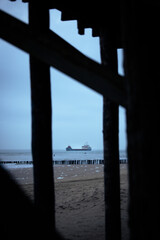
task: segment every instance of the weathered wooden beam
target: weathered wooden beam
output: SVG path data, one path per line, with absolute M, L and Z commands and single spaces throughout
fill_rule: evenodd
M 30 66 L 31 88 L 31 96 L 32 118 L 32 152 L 34 171 L 34 199 L 36 208 L 40 211 L 44 212 L 46 219 L 43 219 L 47 224 L 50 229 L 52 235 L 55 226 L 54 211 L 54 191 L 53 176 L 52 153 L 52 123 L 51 98 L 50 75 L 50 66 L 46 63 L 42 61 L 31 55 L 30 56 Z M 48 31 L 49 27 L 49 12 L 43 3 L 43 7 L 40 3 L 38 9 L 37 8 L 34 2 L 29 4 L 29 24 L 32 31 L 39 29 L 42 33 Z
M 123 20 L 124 54 L 128 104 L 127 107 L 127 125 L 128 147 L 129 181 L 129 211 L 130 239 L 135 240 L 139 240 L 160 239 L 160 234 L 159 228 L 160 204 L 160 152 L 159 147 L 160 125 L 160 70 L 159 72 L 160 42 L 159 28 L 160 16 L 159 14 L 160 8 L 151 3 L 146 3 L 138 1 L 129 1 L 125 0 L 123 3 L 123 13 L 122 11 Z
M 105 223 L 106 239 L 109 240 L 115 239 L 120 240 L 121 238 L 121 231 L 120 208 L 120 189 L 119 156 L 119 106 L 108 98 L 104 96 L 103 101 L 103 131 L 104 153 L 104 175 L 105 197 Z M 106 29 L 101 29 L 100 34 L 101 59 L 103 65 L 109 68 L 114 72 L 118 72 L 117 59 L 117 49 L 113 47 L 112 35 L 107 32 Z
M 1 37 L 5 40 L 13 44 L 23 50 L 29 53 L 48 64 L 54 67 L 78 81 L 110 99 L 119 104 L 125 107 L 126 105 L 126 96 L 123 77 L 122 77 L 88 58 L 57 35 L 53 32 L 49 30 L 45 33 L 35 29 L 34 31 L 26 24 L 5 13 L 1 11 L 0 14 L 0 21 L 4 24 L 1 24 L 0 31 Z M 43 13 L 42 16 L 43 19 Z

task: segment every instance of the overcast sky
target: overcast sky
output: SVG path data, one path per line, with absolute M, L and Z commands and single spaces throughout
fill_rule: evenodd
M 51 68 L 52 103 L 53 119 L 52 129 L 53 133 L 53 145 L 54 149 L 65 149 L 66 145 L 71 145 L 73 147 L 81 147 L 84 143 L 88 142 L 93 149 L 103 149 L 102 122 L 102 96 L 53 68 Z M 31 145 L 31 113 L 30 90 L 29 61 L 29 55 L 15 47 L 0 39 L 0 125 L 0 149 L 30 149 Z M 78 35 L 77 26 L 77 21 L 72 21 L 62 22 L 60 19 L 62 14 L 56 10 L 50 10 L 50 28 L 56 33 L 93 60 L 100 62 L 100 56 L 99 37 L 92 37 L 91 29 L 86 29 L 84 36 Z M 11 2 L 7 0 L 0 0 L 0 8 L 15 17 L 27 23 L 28 23 L 28 4 L 24 3 L 19 0 L 15 2 Z M 120 149 L 126 149 L 126 137 L 125 110 L 120 106 L 120 121 L 119 126 L 120 130 L 119 134 L 120 144 Z M 122 62 L 122 54 L 119 50 L 119 72 L 123 75 Z

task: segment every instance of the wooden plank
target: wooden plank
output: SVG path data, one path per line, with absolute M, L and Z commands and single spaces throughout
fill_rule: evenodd
M 159 148 L 160 124 L 160 85 L 159 81 L 160 77 L 159 64 L 160 48 L 159 21 L 160 21 L 159 8 L 153 4 L 144 4 L 144 2 L 136 1 L 134 4 L 126 0 L 123 4 L 122 8 L 124 37 L 125 68 L 127 91 L 128 96 L 127 117 L 128 154 L 129 176 L 129 213 L 130 239 L 135 240 L 140 240 L 159 239 L 160 237 L 159 225 L 160 207 L 160 152 Z
M 30 66 L 31 88 L 31 96 L 32 118 L 32 152 L 34 171 L 34 199 L 36 208 L 44 213 L 46 217 L 44 220 L 47 224 L 52 234 L 55 227 L 54 204 L 54 192 L 53 175 L 52 152 L 52 122 L 51 99 L 50 72 L 50 66 L 46 63 L 42 61 L 31 55 L 30 56 Z M 33 31 L 38 28 L 42 32 L 48 31 L 49 27 L 49 10 L 43 5 L 42 7 L 39 3 L 39 8 L 37 8 L 34 2 L 29 4 L 29 24 Z M 43 18 L 41 17 L 43 12 Z
M 119 170 L 120 172 L 119 165 L 119 107 L 116 103 L 105 97 L 103 99 L 103 131 L 104 153 L 104 173 L 105 195 L 105 225 L 106 239 L 109 240 L 115 239 L 120 240 L 121 238 L 121 232 L 120 209 L 120 175 Z M 101 56 L 102 64 L 107 67 L 116 72 L 118 71 L 117 60 L 117 49 L 113 47 L 112 35 L 107 32 L 106 29 L 101 29 L 100 36 Z
M 49 29 L 46 33 L 37 30 L 33 31 L 31 29 L 28 25 L 1 11 L 0 14 L 0 21 L 4 23 L 1 24 L 0 31 L 1 37 L 5 40 L 13 44 L 23 50 L 29 53 L 50 65 L 54 67 L 92 89 L 105 96 L 117 103 L 125 107 L 126 105 L 126 93 L 124 85 L 124 78 L 115 73 L 111 72 L 110 70 L 105 68 L 99 64 L 88 58 L 73 47 L 64 40 L 51 31 Z

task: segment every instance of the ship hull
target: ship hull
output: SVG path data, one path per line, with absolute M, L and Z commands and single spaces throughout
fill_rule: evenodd
M 66 151 L 91 151 L 91 149 L 66 149 Z
M 83 148 L 80 149 L 74 149 L 69 145 L 66 149 L 66 151 L 90 151 L 93 149 L 87 144 L 81 147 Z

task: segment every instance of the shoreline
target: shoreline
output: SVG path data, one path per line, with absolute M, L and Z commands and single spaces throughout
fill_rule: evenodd
M 55 182 L 68 181 L 73 180 L 71 181 L 78 180 L 99 178 L 103 177 L 104 173 L 104 165 L 102 164 L 76 164 L 72 164 L 68 165 L 64 164 L 65 165 L 54 165 L 53 169 L 54 181 Z M 18 183 L 23 184 L 33 183 L 33 165 L 27 165 L 29 164 L 23 165 L 19 165 L 19 164 L 15 166 L 11 165 L 5 165 L 4 167 Z M 120 164 L 120 174 L 122 174 L 123 170 L 128 168 L 128 164 Z

